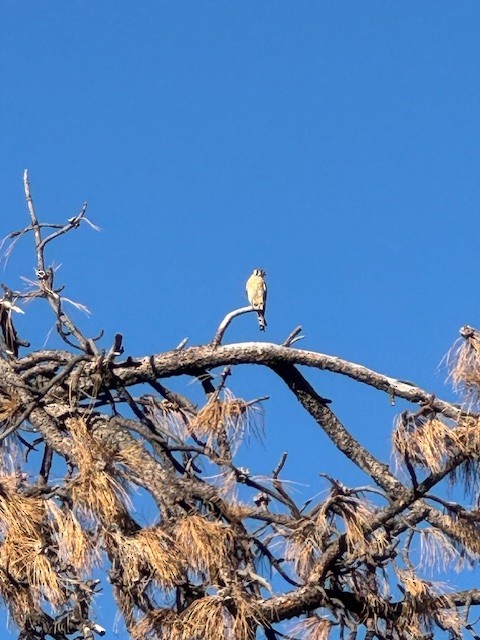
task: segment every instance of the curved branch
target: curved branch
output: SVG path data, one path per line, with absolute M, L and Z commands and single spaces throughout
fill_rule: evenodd
M 379 373 L 364 366 L 335 356 L 262 342 L 246 342 L 215 347 L 211 345 L 187 348 L 180 352 L 175 350 L 113 365 L 115 374 L 125 386 L 149 382 L 157 378 L 178 376 L 188 374 L 194 368 L 204 367 L 209 369 L 228 365 L 259 364 L 271 367 L 282 364 L 302 365 L 343 375 L 384 392 L 391 396 L 396 396 L 414 403 L 431 402 L 432 394 L 412 383 Z M 461 407 L 435 397 L 431 405 L 436 410 L 453 419 L 457 419 L 461 413 Z
M 253 306 L 247 306 L 234 310 L 227 314 L 220 324 L 214 337 L 211 344 L 213 347 L 217 347 L 221 342 L 224 334 L 227 328 L 231 322 L 234 318 L 243 314 L 254 311 Z

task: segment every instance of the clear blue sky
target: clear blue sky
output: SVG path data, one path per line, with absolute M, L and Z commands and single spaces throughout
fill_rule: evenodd
M 22 170 L 27 167 L 39 216 L 50 221 L 64 220 L 78 212 L 85 198 L 89 201 L 88 216 L 103 229 L 99 234 L 86 227 L 50 248 L 49 259 L 61 267 L 57 278 L 67 284 L 66 295 L 89 306 L 93 317 L 81 321 L 92 336 L 104 327 L 109 345 L 114 332 L 124 333 L 127 354 L 152 354 L 175 346 L 187 335 L 193 345 L 210 340 L 225 313 L 244 304 L 244 282 L 254 266 L 266 269 L 269 283 L 268 332 L 260 335 L 252 314 L 236 320 L 226 341 L 256 340 L 283 341 L 293 327 L 302 323 L 306 337 L 301 346 L 353 360 L 452 398 L 436 368 L 464 323 L 480 326 L 480 305 L 476 294 L 480 256 L 480 3 L 471 1 L 258 2 L 61 1 L 35 2 L 4 2 L 0 23 L 0 184 L 2 203 L 0 235 L 28 224 L 22 189 Z M 365 482 L 333 449 L 323 434 L 269 372 L 245 368 L 231 379 L 232 390 L 242 395 L 271 395 L 265 409 L 266 450 L 253 443 L 242 456 L 253 471 L 270 473 L 283 449 L 291 452 L 284 476 L 307 484 L 298 490 L 308 496 L 324 488 L 317 474 L 323 470 L 354 484 Z M 388 459 L 392 421 L 400 407 L 390 408 L 387 397 L 325 374 L 308 372 L 309 379 L 334 400 L 333 409 L 360 440 Z M 32 278 L 35 264 L 28 239 L 20 242 L 0 279 L 20 288 L 19 274 Z M 22 320 L 22 334 L 41 347 L 52 321 L 31 306 Z M 113 617 L 105 606 L 101 620 L 111 630 Z M 185 380 L 176 387 L 188 392 Z

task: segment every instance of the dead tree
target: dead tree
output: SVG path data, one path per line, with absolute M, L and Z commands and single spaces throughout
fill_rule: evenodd
M 439 554 L 450 568 L 476 564 L 480 551 L 479 472 L 480 447 L 478 403 L 480 384 L 480 333 L 469 327 L 462 328 L 462 344 L 452 362 L 452 380 L 463 395 L 462 405 L 451 404 L 414 385 L 339 358 L 293 347 L 301 329 L 294 330 L 282 345 L 267 343 L 222 344 L 226 329 L 237 314 L 253 311 L 249 306 L 227 314 L 210 344 L 187 348 L 184 342 L 170 351 L 137 358 L 123 355 L 122 335 L 115 335 L 110 350 L 99 348 L 100 337 L 88 338 L 64 309 L 66 299 L 44 254 L 50 242 L 88 222 L 85 206 L 64 224 L 43 224 L 36 215 L 26 172 L 24 182 L 30 221 L 26 227 L 9 235 L 8 253 L 19 236 L 32 235 L 36 253 L 36 279 L 26 292 L 4 286 L 0 309 L 2 336 L 0 366 L 0 532 L 0 596 L 22 639 L 90 638 L 106 633 L 95 621 L 93 599 L 100 586 L 91 573 L 98 566 L 105 570 L 126 627 L 133 639 L 200 640 L 251 640 L 256 637 L 325 640 L 333 634 L 344 639 L 376 638 L 400 640 L 433 638 L 438 630 L 455 639 L 475 634 L 474 617 L 480 590 L 454 592 L 426 580 L 412 550 L 419 540 L 431 555 Z M 263 398 L 240 399 L 231 392 L 228 378 L 241 364 L 262 365 L 277 375 L 340 452 L 371 479 L 365 486 L 348 487 L 338 478 L 330 478 L 328 495 L 307 504 L 296 504 L 281 476 L 286 453 L 268 478 L 262 481 L 236 463 L 236 449 L 243 435 L 254 427 Z M 308 380 L 308 368 L 332 372 L 412 403 L 412 409 L 399 415 L 393 437 L 394 450 L 405 472 L 398 475 L 355 439 Z M 65 349 L 32 350 L 13 326 L 24 301 L 42 299 L 50 306 Z M 157 507 L 156 519 L 146 527 L 137 522 L 129 495 L 136 486 L 149 493 Z M 168 388 L 168 379 L 182 375 L 200 380 L 206 400 L 200 405 Z M 446 479 L 467 489 L 475 507 L 445 499 L 440 485 Z M 251 499 L 236 499 L 238 488 L 250 490 Z

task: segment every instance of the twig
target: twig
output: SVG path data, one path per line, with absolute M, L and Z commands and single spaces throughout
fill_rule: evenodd
M 285 340 L 282 346 L 289 347 L 294 343 L 302 339 L 304 339 L 304 336 L 299 336 L 299 335 L 302 330 L 302 329 L 301 325 L 298 325 L 288 336 Z
M 270 399 L 270 396 L 261 396 L 259 397 L 245 402 L 245 407 L 248 407 L 259 403 Z
M 181 341 L 175 349 L 177 351 L 181 351 L 186 345 L 188 341 L 188 336 Z
M 280 473 L 283 468 L 287 458 L 288 454 L 287 452 L 283 452 L 281 457 L 276 467 L 273 472 L 272 477 L 275 479 L 277 479 Z
M 39 483 L 43 485 L 47 484 L 52 462 L 53 455 L 53 451 L 51 447 L 47 444 L 46 444 L 39 474 Z
M 220 394 L 224 389 L 226 384 L 227 379 L 231 374 L 231 366 L 226 366 L 228 367 L 225 367 L 220 376 L 220 381 L 218 385 L 215 390 L 214 397 L 216 400 Z
M 282 569 L 280 561 L 277 559 L 263 542 L 254 537 L 252 540 L 254 544 L 258 547 L 259 551 L 267 557 L 269 561 L 272 565 L 284 579 L 287 582 L 293 586 L 298 587 L 302 585 L 288 576 Z
M 47 243 L 75 228 L 77 228 L 80 224 L 81 219 L 83 218 L 86 212 L 88 204 L 89 203 L 85 202 L 82 207 L 80 213 L 73 217 L 69 219 L 67 224 L 62 226 L 61 228 L 48 236 L 41 241 L 38 249 L 42 252 Z
M 86 353 L 93 353 L 98 354 L 98 349 L 93 341 L 87 340 L 62 308 L 61 298 L 55 290 L 53 285 L 54 275 L 53 268 L 45 268 L 44 250 L 46 242 L 69 230 L 77 227 L 86 210 L 86 204 L 78 216 L 72 218 L 66 226 L 42 240 L 41 229 L 35 210 L 31 193 L 27 169 L 24 172 L 24 187 L 28 210 L 30 215 L 35 241 L 35 245 L 37 257 L 37 269 L 36 273 L 41 294 L 45 297 L 54 311 L 57 318 L 57 329 L 60 336 L 71 346 L 75 346 L 68 339 L 68 335 L 73 335 L 78 341 L 81 349 Z M 68 331 L 63 331 L 64 326 Z
M 64 368 L 46 384 L 43 388 L 39 390 L 38 394 L 37 399 L 43 397 L 55 386 L 60 383 L 72 372 L 76 365 L 82 362 L 91 359 L 83 354 L 78 356 L 77 356 L 64 366 Z
M 177 392 L 172 391 L 163 386 L 162 384 L 157 381 L 153 381 L 149 383 L 152 388 L 156 391 L 165 399 L 174 404 L 178 406 L 180 410 L 186 411 L 194 415 L 197 413 L 197 408 L 195 404 L 188 399 L 188 398 Z
M 279 475 L 284 466 L 288 455 L 287 452 L 283 452 L 283 453 L 277 465 L 272 474 L 272 482 L 274 487 L 279 494 L 283 498 L 283 502 L 288 506 L 292 514 L 295 519 L 301 519 L 302 515 L 298 507 L 285 490 L 282 483 L 278 478 Z
M 123 338 L 122 334 L 118 333 L 114 337 L 114 341 L 112 346 L 109 351 L 106 357 L 106 362 L 111 363 L 114 359 L 116 357 L 124 353 L 123 342 Z
M 24 170 L 24 187 L 28 210 L 30 216 L 35 239 L 35 244 L 37 252 L 37 271 L 39 272 L 45 273 L 45 265 L 43 253 L 40 249 L 42 240 L 40 226 L 35 211 L 31 194 L 29 181 L 28 178 L 28 170 Z

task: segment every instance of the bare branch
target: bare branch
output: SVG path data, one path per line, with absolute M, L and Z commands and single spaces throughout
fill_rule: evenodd
M 414 403 L 427 402 L 433 397 L 431 393 L 413 384 L 374 371 L 364 366 L 337 357 L 310 351 L 290 348 L 270 343 L 247 342 L 214 347 L 210 345 L 185 349 L 181 352 L 173 351 L 141 358 L 135 361 L 135 367 L 121 362 L 115 365 L 115 372 L 125 385 L 139 384 L 143 382 L 149 382 L 154 379 L 187 374 L 193 368 L 200 366 L 209 369 L 227 365 L 254 364 L 268 366 L 285 363 L 306 366 L 343 375 L 382 391 Z M 450 418 L 457 419 L 461 413 L 460 407 L 435 397 L 432 408 Z
M 71 230 L 79 227 L 81 220 L 83 219 L 87 209 L 88 204 L 89 203 L 85 202 L 82 207 L 81 211 L 75 216 L 69 219 L 67 223 L 62 227 L 42 240 L 38 247 L 38 251 L 43 252 L 46 245 L 48 243 Z
M 250 306 L 246 307 L 243 307 L 228 313 L 222 321 L 218 328 L 214 338 L 211 344 L 213 347 L 217 347 L 221 342 L 224 334 L 227 328 L 233 319 L 238 316 L 247 313 L 256 311 Z
M 299 325 L 290 333 L 286 339 L 283 344 L 283 346 L 288 347 L 289 347 L 296 342 L 304 338 L 304 336 L 299 336 L 303 328 Z
M 45 274 L 46 270 L 45 265 L 42 248 L 41 247 L 42 239 L 40 226 L 36 215 L 32 197 L 31 194 L 27 170 L 25 169 L 23 178 L 25 194 L 32 227 L 34 233 L 37 258 L 37 268 L 38 274 Z

